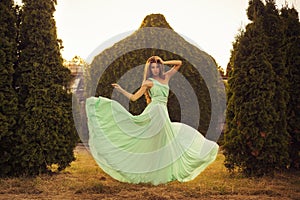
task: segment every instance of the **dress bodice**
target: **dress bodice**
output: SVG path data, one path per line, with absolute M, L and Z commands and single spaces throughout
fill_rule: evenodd
M 149 78 L 149 80 L 153 81 L 153 85 L 149 91 L 149 92 L 151 99 L 152 102 L 163 103 L 167 103 L 169 92 L 169 86 L 165 84 L 163 84 L 156 80 L 152 78 Z

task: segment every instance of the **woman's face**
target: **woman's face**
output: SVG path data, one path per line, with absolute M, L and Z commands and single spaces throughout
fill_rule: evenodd
M 150 69 L 152 74 L 154 77 L 159 76 L 160 70 L 159 64 L 157 63 L 151 63 Z

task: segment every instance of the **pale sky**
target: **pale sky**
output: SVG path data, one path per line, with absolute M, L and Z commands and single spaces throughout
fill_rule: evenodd
M 64 48 L 62 55 L 66 60 L 70 60 L 76 55 L 86 59 L 98 47 L 112 38 L 125 32 L 137 30 L 146 15 L 159 13 L 164 15 L 167 21 L 174 30 L 176 32 L 192 40 L 206 52 L 215 58 L 216 62 L 225 69 L 230 58 L 230 52 L 234 38 L 240 28 L 244 28 L 248 21 L 246 14 L 246 10 L 248 6 L 248 0 L 154 0 L 150 1 L 140 0 L 57 0 L 58 4 L 56 7 L 55 17 L 57 28 L 58 38 L 62 39 Z M 298 12 L 300 11 L 300 0 L 286 0 L 289 6 L 294 5 Z M 278 8 L 281 8 L 285 0 L 276 0 Z

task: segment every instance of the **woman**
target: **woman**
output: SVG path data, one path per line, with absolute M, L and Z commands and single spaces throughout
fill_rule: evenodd
M 183 182 L 192 180 L 200 173 L 211 163 L 215 160 L 219 147 L 215 142 L 208 140 L 200 133 L 195 129 L 182 123 L 175 122 L 171 122 L 168 114 L 167 105 L 169 90 L 168 82 L 173 75 L 178 71 L 182 64 L 181 60 L 175 60 L 163 61 L 159 56 L 152 56 L 146 61 L 144 72 L 144 79 L 140 88 L 136 93 L 132 94 L 123 89 L 121 86 L 115 83 L 111 85 L 132 101 L 135 101 L 145 94 L 148 105 L 140 115 L 133 115 L 130 113 L 116 101 L 102 97 L 97 98 L 93 97 L 88 98 L 86 102 L 86 108 L 88 120 L 90 150 L 95 160 L 104 171 L 114 178 L 122 182 L 137 183 L 150 183 L 155 185 L 176 180 Z M 164 65 L 174 65 L 169 71 L 164 72 Z

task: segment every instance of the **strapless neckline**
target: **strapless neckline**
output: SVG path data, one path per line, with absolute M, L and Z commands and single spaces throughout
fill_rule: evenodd
M 162 83 L 159 81 L 153 78 L 149 78 L 150 80 L 154 80 L 155 81 L 161 85 L 168 87 L 170 86 L 167 84 Z

